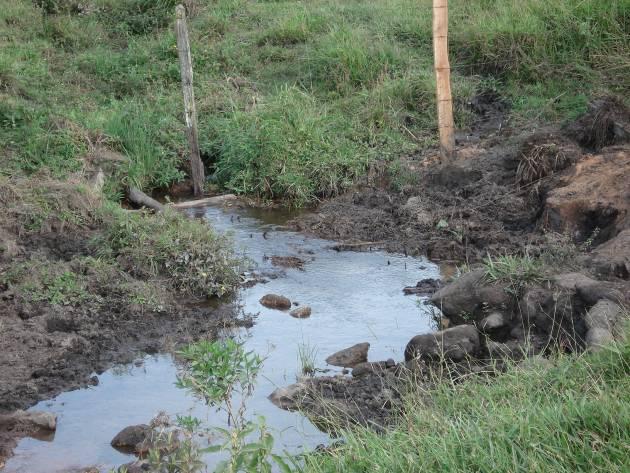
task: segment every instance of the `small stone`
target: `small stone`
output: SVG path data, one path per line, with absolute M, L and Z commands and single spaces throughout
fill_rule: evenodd
M 260 302 L 263 306 L 274 309 L 286 310 L 291 308 L 291 301 L 287 298 L 283 296 L 274 294 L 267 294 L 260 299 Z
M 311 310 L 310 306 L 301 306 L 291 311 L 290 314 L 292 317 L 301 319 L 310 317 L 312 311 Z
M 296 383 L 285 387 L 280 387 L 274 390 L 268 397 L 268 398 L 273 404 L 282 409 L 291 411 L 299 408 L 299 405 L 304 396 L 306 385 L 303 383 Z
M 326 358 L 326 363 L 336 366 L 345 367 L 353 367 L 360 363 L 367 362 L 367 356 L 370 344 L 366 342 L 364 343 L 360 343 L 335 353 Z
M 152 431 L 151 427 L 145 424 L 139 424 L 126 427 L 119 432 L 111 441 L 111 446 L 119 449 L 136 451 L 145 441 L 151 437 Z
M 481 321 L 479 325 L 480 329 L 484 331 L 496 330 L 505 326 L 505 320 L 503 314 L 499 312 L 493 312 L 483 319 Z

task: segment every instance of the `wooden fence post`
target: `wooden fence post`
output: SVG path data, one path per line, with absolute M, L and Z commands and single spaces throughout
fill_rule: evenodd
M 453 111 L 450 78 L 450 67 L 448 55 L 448 0 L 433 0 L 433 30 L 434 62 L 436 78 L 438 120 L 438 124 L 440 139 L 440 149 L 443 160 L 447 163 L 453 161 L 455 157 L 455 145 Z
M 181 4 L 176 6 L 176 34 L 184 101 L 185 119 L 187 130 L 187 134 L 190 150 L 190 158 L 193 186 L 193 191 L 195 196 L 202 196 L 204 192 L 204 168 L 201 160 L 198 140 L 197 117 L 194 97 L 192 64 L 188 33 L 186 22 L 186 16 L 185 7 Z

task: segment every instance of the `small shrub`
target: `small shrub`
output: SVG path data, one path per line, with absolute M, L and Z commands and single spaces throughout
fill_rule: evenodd
M 195 296 L 221 296 L 232 293 L 239 285 L 239 268 L 243 261 L 234 256 L 232 249 L 232 243 L 227 237 L 217 234 L 207 225 L 202 222 L 188 218 L 171 209 L 156 215 L 132 214 L 111 206 L 105 211 L 106 229 L 101 242 L 104 256 L 122 259 L 128 267 L 129 271 L 145 278 L 166 276 L 168 284 L 178 291 Z
M 366 167 L 372 153 L 355 137 L 353 126 L 341 115 L 322 109 L 312 96 L 292 87 L 283 89 L 267 103 L 259 105 L 253 112 L 234 111 L 212 121 L 213 151 L 217 158 L 216 166 L 218 179 L 223 185 L 237 192 L 254 194 L 267 198 L 282 197 L 299 207 L 322 197 L 334 195 L 348 188 L 357 176 L 361 175 Z

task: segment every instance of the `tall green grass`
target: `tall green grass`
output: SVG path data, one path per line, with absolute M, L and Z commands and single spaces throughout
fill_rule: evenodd
M 493 379 L 473 378 L 458 384 L 442 384 L 428 392 L 421 392 L 409 397 L 398 427 L 383 434 L 361 429 L 345 433 L 346 444 L 328 453 L 307 455 L 304 473 L 337 472 L 385 472 L 389 473 L 434 472 L 526 472 L 530 473 L 567 472 L 626 472 L 630 469 L 630 343 L 625 342 L 607 348 L 599 353 L 560 357 L 549 366 L 542 364 L 522 368 L 515 366 Z
M 436 130 L 432 61 L 430 0 L 312 1 L 260 2 L 251 0 L 189 0 L 190 28 L 203 160 L 228 188 L 301 205 L 344 190 L 377 159 L 393 160 L 413 149 L 435 143 Z M 82 1 L 48 0 L 41 2 L 12 2 L 0 11 L 0 145 L 3 173 L 48 170 L 60 176 L 81 169 L 87 143 L 82 137 L 106 133 L 130 154 L 131 161 L 145 162 L 141 148 L 151 150 L 153 165 L 137 167 L 150 174 L 121 174 L 115 179 L 136 181 L 149 189 L 179 178 L 172 165 L 183 167 L 183 130 L 178 62 L 173 31 L 173 0 L 95 0 L 79 15 Z M 474 118 L 464 105 L 478 92 L 492 88 L 512 105 L 513 121 L 528 119 L 557 121 L 572 118 L 584 110 L 589 97 L 612 93 L 623 97 L 630 84 L 628 0 L 451 0 L 450 42 L 457 124 L 465 128 Z M 119 102 L 133 103 L 137 109 L 131 131 L 123 127 Z M 166 121 L 168 133 L 160 132 Z

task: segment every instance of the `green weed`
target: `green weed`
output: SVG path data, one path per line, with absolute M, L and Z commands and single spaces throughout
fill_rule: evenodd
M 227 237 L 217 234 L 202 222 L 185 217 L 172 209 L 157 215 L 131 214 L 111 206 L 105 212 L 103 217 L 107 222 L 105 231 L 99 246 L 104 257 L 124 260 L 133 273 L 146 279 L 154 278 L 158 276 L 167 276 L 168 284 L 178 291 L 200 297 L 221 296 L 232 293 L 239 284 L 239 269 L 242 261 L 233 255 L 231 242 Z
M 520 295 L 526 286 L 538 283 L 544 281 L 544 268 L 541 261 L 526 254 L 524 256 L 510 255 L 500 256 L 493 258 L 489 255 L 484 259 L 485 278 L 491 282 L 501 282 L 507 284 L 506 289 L 516 296 Z

